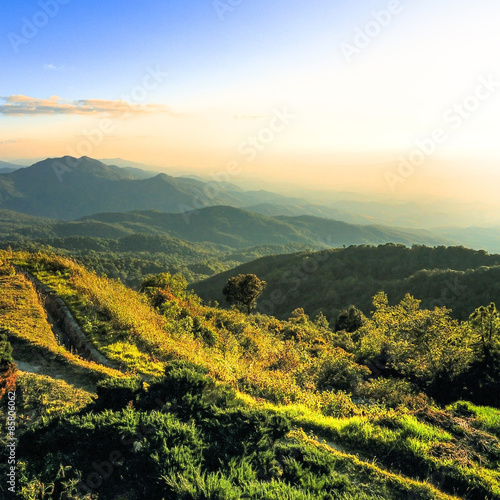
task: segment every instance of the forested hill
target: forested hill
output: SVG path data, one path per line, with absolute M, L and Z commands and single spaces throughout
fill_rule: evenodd
M 312 317 L 322 311 L 330 321 L 334 320 L 339 311 L 353 304 L 367 314 L 372 310 L 372 297 L 379 291 L 387 292 L 390 302 L 396 303 L 409 293 L 422 300 L 422 307 L 445 306 L 452 309 L 455 317 L 465 319 L 479 305 L 493 301 L 500 302 L 500 255 L 490 255 L 486 252 L 470 250 L 462 247 L 441 247 L 431 248 L 418 245 L 408 248 L 402 245 L 387 244 L 376 247 L 363 245 L 317 252 L 303 252 L 295 254 L 264 257 L 207 279 L 194 285 L 195 292 L 206 300 L 216 300 L 225 305 L 222 289 L 230 277 L 240 274 L 255 274 L 268 284 L 257 306 L 259 311 L 288 318 L 294 309 L 301 307 Z
M 441 238 L 423 230 L 410 230 L 380 226 L 363 226 L 310 216 L 290 217 L 270 217 L 228 206 L 217 206 L 184 213 L 168 213 L 156 211 L 137 211 L 125 213 L 114 212 L 98 213 L 70 222 L 60 222 L 48 219 L 32 218 L 12 211 L 0 210 L 0 239 L 45 238 L 77 236 L 84 236 L 106 238 L 118 238 L 135 234 L 163 234 L 193 242 L 208 242 L 239 249 L 266 244 L 276 244 L 280 245 L 294 243 L 304 244 L 314 247 L 319 244 L 324 247 L 330 247 L 355 244 L 378 244 L 392 242 L 407 244 L 417 243 L 430 245 L 447 244 L 446 238 Z

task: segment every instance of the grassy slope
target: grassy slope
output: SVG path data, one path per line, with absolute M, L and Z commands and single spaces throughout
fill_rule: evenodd
M 150 376 L 160 372 L 172 358 L 183 358 L 208 368 L 214 377 L 240 390 L 240 399 L 250 407 L 264 408 L 290 418 L 296 429 L 288 438 L 297 441 L 311 455 L 320 454 L 337 471 L 341 471 L 360 489 L 357 498 L 451 498 L 443 492 L 459 492 L 459 498 L 500 498 L 499 474 L 488 453 L 498 449 L 500 414 L 497 410 L 466 405 L 465 418 L 463 406 L 441 410 L 429 408 L 413 414 L 402 408 L 395 410 L 346 404 L 335 418 L 321 413 L 321 396 L 289 376 L 289 369 L 279 369 L 280 363 L 298 363 L 283 353 L 300 351 L 303 361 L 308 359 L 307 339 L 285 342 L 272 333 L 294 325 L 284 325 L 271 318 L 256 317 L 254 323 L 242 314 L 205 308 L 192 299 L 178 298 L 169 307 L 177 306 L 203 322 L 205 337 L 195 338 L 187 333 L 193 326 L 178 320 L 168 321 L 173 315 L 161 316 L 150 307 L 143 298 L 120 284 L 94 275 L 65 259 L 24 254 L 3 254 L 0 258 L 22 264 L 62 296 L 96 346 L 126 369 Z M 50 333 L 41 307 L 28 283 L 4 266 L 1 318 L 15 336 L 50 351 L 69 370 L 82 377 L 78 370 L 93 370 L 97 379 L 102 376 L 104 369 L 92 366 L 60 350 Z M 71 393 L 71 387 L 38 376 L 39 395 L 56 384 L 67 398 Z M 79 392 L 75 410 L 87 401 L 88 393 Z M 212 337 L 206 335 L 209 330 L 217 337 L 215 344 Z M 317 340 L 310 340 L 317 350 L 320 345 Z M 313 435 L 302 434 L 300 428 L 310 431 Z M 368 491 L 380 496 L 366 496 Z M 35 376 L 25 375 L 24 380 Z
M 11 266 L 3 266 L 0 275 L 0 302 L 1 328 L 7 330 L 9 339 L 13 345 L 15 360 L 36 367 L 43 373 L 52 373 L 65 380 L 70 384 L 91 390 L 97 381 L 107 376 L 121 376 L 119 372 L 101 366 L 95 363 L 86 361 L 68 351 L 56 341 L 39 298 L 31 283 L 22 276 L 17 274 Z

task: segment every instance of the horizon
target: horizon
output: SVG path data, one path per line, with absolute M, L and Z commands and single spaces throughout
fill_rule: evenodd
M 135 3 L 110 1 L 105 6 L 92 0 L 83 7 L 73 2 L 28 0 L 1 6 L 4 21 L 0 45 L 4 71 L 0 94 L 0 156 L 5 162 L 32 157 L 89 156 L 93 158 L 122 158 L 163 169 L 175 168 L 197 175 L 217 175 L 237 163 L 232 182 L 248 178 L 293 184 L 310 189 L 345 190 L 399 200 L 428 196 L 497 204 L 499 154 L 496 137 L 500 80 L 495 48 L 500 40 L 496 27 L 500 7 L 488 2 L 479 9 L 464 2 L 434 5 L 428 0 L 413 6 L 397 0 L 361 2 L 355 5 L 321 0 L 306 6 L 296 0 L 285 3 L 243 2 L 232 6 L 225 1 L 164 4 L 156 0 L 138 9 Z
M 306 199 L 315 193 L 345 195 L 345 200 L 361 198 L 365 202 L 376 202 L 396 205 L 404 203 L 427 203 L 462 204 L 466 203 L 478 209 L 494 210 L 500 205 L 500 201 L 495 195 L 495 187 L 491 186 L 493 194 L 489 200 L 483 191 L 476 200 L 472 197 L 466 201 L 459 193 L 444 192 L 439 185 L 434 187 L 434 191 L 428 190 L 424 193 L 417 190 L 413 192 L 381 191 L 374 190 L 373 186 L 363 189 L 357 184 L 346 185 L 341 188 L 325 187 L 322 183 L 316 184 L 301 183 L 298 179 L 294 182 L 289 180 L 282 182 L 278 179 L 266 178 L 263 173 L 251 173 L 239 172 L 236 176 L 230 171 L 211 169 L 204 170 L 187 168 L 180 166 L 164 167 L 157 165 L 150 165 L 118 157 L 112 158 L 94 158 L 85 155 L 81 157 L 70 157 L 74 160 L 80 160 L 85 157 L 90 159 L 99 161 L 107 165 L 114 165 L 120 168 L 131 167 L 158 174 L 164 173 L 173 177 L 198 177 L 206 183 L 220 183 L 224 184 L 225 180 L 247 191 L 264 190 L 288 195 L 302 196 Z M 60 159 L 64 157 L 48 157 L 46 158 L 15 158 L 10 161 L 19 168 L 28 168 L 40 162 L 51 159 Z M 0 158 L 0 162 L 10 163 L 8 159 Z M 336 168 L 353 168 L 349 164 Z M 120 163 L 124 162 L 128 165 L 115 165 L 113 161 Z M 386 171 L 386 166 L 382 163 L 382 167 Z

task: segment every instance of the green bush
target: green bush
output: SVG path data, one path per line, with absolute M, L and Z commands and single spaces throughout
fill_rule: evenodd
M 318 375 L 317 386 L 318 390 L 322 391 L 335 389 L 351 392 L 356 392 L 361 383 L 371 374 L 367 367 L 357 364 L 354 360 L 354 356 L 337 347 L 331 356 L 321 359 L 321 366 Z
M 173 412 L 181 418 L 187 420 L 193 416 L 206 414 L 212 406 L 228 407 L 236 404 L 235 392 L 228 387 L 217 383 L 212 377 L 208 376 L 206 369 L 185 361 L 174 361 L 165 369 L 165 375 L 152 382 L 146 391 L 141 392 L 137 405 L 142 410 L 164 409 Z
M 109 409 L 110 410 L 119 410 L 127 407 L 130 402 L 134 402 L 141 388 L 142 384 L 140 378 L 135 377 L 133 378 L 109 378 L 99 382 L 97 385 L 97 394 L 98 398 L 95 404 L 97 410 Z
M 401 405 L 405 405 L 412 409 L 418 408 L 424 406 L 429 402 L 427 397 L 418 391 L 418 388 L 409 382 L 402 379 L 384 378 L 378 378 L 371 380 L 364 385 L 360 391 L 360 396 L 374 400 L 390 408 L 395 408 Z

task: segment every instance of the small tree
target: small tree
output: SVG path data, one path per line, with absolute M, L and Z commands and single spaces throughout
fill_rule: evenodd
M 234 303 L 245 308 L 248 314 L 256 307 L 256 302 L 264 290 L 267 284 L 266 282 L 261 280 L 254 274 L 249 274 L 245 275 L 241 274 L 237 276 L 230 278 L 223 290 L 223 293 L 228 303 Z
M 176 297 L 180 298 L 185 294 L 185 290 L 188 284 L 186 278 L 180 274 L 160 273 L 162 274 L 146 276 L 141 285 L 140 292 L 146 294 L 154 307 L 160 307 L 167 301 L 172 300 Z
M 477 354 L 484 364 L 489 365 L 492 361 L 500 352 L 500 315 L 494 303 L 490 303 L 487 307 L 482 306 L 476 309 L 470 316 L 470 323 L 475 339 L 474 346 Z
M 338 331 L 343 330 L 349 333 L 353 333 L 363 326 L 364 322 L 364 317 L 362 312 L 357 308 L 353 304 L 347 309 L 342 311 L 339 315 L 336 321 L 335 326 L 335 330 Z

